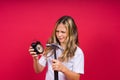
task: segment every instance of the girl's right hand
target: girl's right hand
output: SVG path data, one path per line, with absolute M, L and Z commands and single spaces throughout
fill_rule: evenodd
M 38 55 L 37 55 L 35 51 L 34 53 L 34 50 L 30 45 L 29 50 L 30 54 L 34 59 L 38 59 Z

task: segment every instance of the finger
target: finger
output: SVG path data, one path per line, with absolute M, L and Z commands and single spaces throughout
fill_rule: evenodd
M 36 52 L 30 52 L 31 55 L 36 55 Z
M 41 56 L 43 56 L 43 54 L 38 54 Z
M 57 65 L 54 63 L 52 63 L 53 68 L 55 66 Z
M 56 69 L 57 68 L 58 70 L 59 64 L 57 63 L 52 63 L 52 67 Z
M 52 65 L 52 68 L 53 70 L 56 69 L 55 65 Z
M 38 57 L 38 55 L 32 55 L 32 57 Z
M 29 52 L 33 52 L 35 50 L 33 49 L 29 49 Z
M 52 62 L 55 63 L 58 61 L 55 59 L 53 59 Z
M 59 67 L 58 69 L 58 66 L 52 66 L 52 69 L 58 71 Z
M 28 48 L 32 49 L 34 47 L 31 46 Z

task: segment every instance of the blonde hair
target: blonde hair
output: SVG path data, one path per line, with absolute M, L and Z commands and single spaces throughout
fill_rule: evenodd
M 64 26 L 65 24 L 65 26 L 68 30 L 68 42 L 67 40 L 65 51 L 64 49 L 63 53 L 59 59 L 61 60 L 59 61 L 67 61 L 73 57 L 75 53 L 78 43 L 78 34 L 77 27 L 72 17 L 68 16 L 64 16 L 59 19 L 57 21 L 55 25 L 55 27 L 53 31 L 52 35 L 48 41 L 47 43 L 51 44 L 52 43 L 56 43 L 60 44 L 60 43 L 57 38 L 56 35 L 56 29 L 58 25 L 62 23 Z M 51 49 L 53 48 L 47 47 L 45 50 L 45 54 L 47 55 L 49 51 L 53 50 Z

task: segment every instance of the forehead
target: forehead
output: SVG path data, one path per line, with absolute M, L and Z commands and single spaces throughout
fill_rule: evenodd
M 67 29 L 67 27 L 62 23 L 61 23 L 57 26 L 56 30 L 62 30 L 66 31 Z

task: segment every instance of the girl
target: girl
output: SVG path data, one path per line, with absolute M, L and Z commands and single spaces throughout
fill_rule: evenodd
M 43 71 L 43 70 L 47 64 L 48 67 L 46 68 L 48 68 L 46 74 L 46 80 L 54 80 L 54 71 L 58 71 L 58 76 L 59 80 L 79 80 L 80 78 L 80 74 L 84 74 L 84 55 L 82 51 L 78 45 L 78 34 L 77 27 L 72 17 L 68 16 L 64 16 L 57 20 L 57 21 L 55 25 L 55 28 L 53 32 L 51 37 L 50 38 L 47 43 L 49 44 L 54 43 L 60 44 L 58 45 L 61 46 L 63 50 L 59 49 L 60 48 L 56 49 L 56 53 L 57 59 L 54 59 L 54 55 L 53 50 L 51 47 L 46 47 L 45 52 L 44 50 L 43 56 L 42 54 L 39 60 L 38 55 L 36 55 L 36 52 L 32 52 L 35 50 L 31 47 L 30 46 L 29 51 L 33 58 L 33 64 L 35 72 L 38 73 L 42 71 Z

